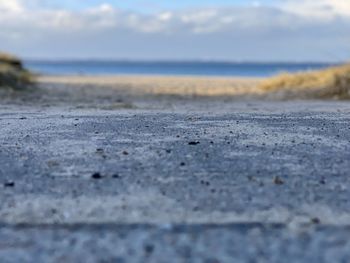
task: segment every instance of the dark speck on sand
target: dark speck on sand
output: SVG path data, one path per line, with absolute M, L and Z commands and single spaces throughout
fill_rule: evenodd
M 273 180 L 274 184 L 279 185 L 283 185 L 284 183 L 284 181 L 278 176 L 276 176 L 276 178 L 275 176 Z
M 91 177 L 94 179 L 101 179 L 104 177 L 99 173 L 94 173 L 94 175 L 93 173 Z
M 15 186 L 15 182 L 11 181 L 8 181 L 4 183 L 4 187 L 9 187 L 7 188 L 14 187 Z

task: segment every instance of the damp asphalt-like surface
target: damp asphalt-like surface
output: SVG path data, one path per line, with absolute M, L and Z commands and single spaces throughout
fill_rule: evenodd
M 109 110 L 67 107 L 4 105 L 0 107 L 0 262 L 264 262 L 349 262 L 350 248 L 350 102 L 228 102 L 212 103 L 203 101 L 194 103 L 184 102 L 157 108 L 140 105 L 134 108 Z

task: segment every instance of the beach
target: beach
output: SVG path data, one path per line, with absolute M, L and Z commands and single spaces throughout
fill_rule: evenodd
M 146 76 L 138 75 L 130 76 L 123 75 L 119 76 L 42 76 L 37 80 L 44 86 L 76 87 L 75 91 L 82 90 L 89 93 L 92 89 L 98 88 L 101 93 L 106 92 L 113 92 L 117 95 L 133 96 L 138 97 L 144 96 L 148 97 L 153 96 L 202 97 L 230 97 L 253 93 L 261 78 L 254 78 L 232 77 L 228 78 L 222 77 L 174 76 Z
M 0 263 L 295 263 L 350 263 L 350 49 L 348 33 L 350 26 L 350 1 L 328 0 L 246 1 L 242 0 L 134 1 L 0 0 Z
M 252 249 L 251 254 L 241 255 L 244 262 L 251 256 L 259 257 L 261 250 L 268 261 L 287 259 L 303 262 L 333 253 L 340 259 L 349 258 L 348 226 L 350 212 L 347 200 L 349 195 L 350 146 L 349 127 L 350 104 L 346 101 L 257 99 L 248 95 L 261 79 L 170 77 L 138 77 L 124 76 L 94 77 L 76 76 L 66 77 L 43 76 L 38 78 L 39 86 L 31 92 L 12 93 L 0 106 L 1 142 L 0 161 L 2 184 L 0 212 L 0 242 L 10 242 L 12 246 L 0 246 L 0 256 L 10 262 L 24 262 L 35 255 L 39 249 L 41 262 L 78 259 L 87 262 L 122 260 L 143 261 L 177 258 L 185 260 L 191 255 L 203 260 L 213 257 L 220 262 L 235 255 L 231 248 L 241 250 L 248 246 Z M 327 245 L 331 234 L 334 244 L 332 248 Z M 279 253 L 285 250 L 300 251 L 297 253 Z M 305 246 L 313 248 L 303 254 Z M 49 247 L 56 247 L 54 256 Z M 128 248 L 136 252 L 130 254 Z
M 324 70 L 298 73 L 299 74 L 281 74 L 271 78 L 265 77 L 214 77 L 192 76 L 114 75 L 95 76 L 91 75 L 83 76 L 41 76 L 37 79 L 42 89 L 41 93 L 50 93 L 46 99 L 50 96 L 55 97 L 60 96 L 63 101 L 67 100 L 64 95 L 71 94 L 67 97 L 84 101 L 84 99 L 105 98 L 110 101 L 120 98 L 137 101 L 137 100 L 152 99 L 158 100 L 163 99 L 170 101 L 174 99 L 189 99 L 194 100 L 198 99 L 242 101 L 257 100 L 283 101 L 290 100 L 346 100 L 350 99 L 350 81 L 349 77 L 350 66 L 347 64 Z

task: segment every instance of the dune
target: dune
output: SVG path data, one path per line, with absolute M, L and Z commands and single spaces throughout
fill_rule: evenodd
M 257 93 L 273 98 L 290 99 L 331 99 L 346 100 L 350 99 L 350 64 L 347 64 L 339 66 L 333 67 L 323 70 L 293 74 L 284 74 L 264 80 L 257 87 Z
M 33 76 L 29 71 L 24 68 L 22 63 L 20 59 L 14 56 L 4 53 L 0 53 L 0 88 L 6 88 L 10 89 L 19 90 L 23 89 L 29 85 L 32 81 Z

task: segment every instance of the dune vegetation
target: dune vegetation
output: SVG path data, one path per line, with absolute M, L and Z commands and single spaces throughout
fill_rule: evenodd
M 3 88 L 18 90 L 23 90 L 31 84 L 33 80 L 33 75 L 27 70 L 23 66 L 21 60 L 14 56 L 4 53 L 0 53 L 0 88 L 5 89 Z
M 343 65 L 317 71 L 305 72 L 294 74 L 284 74 L 264 80 L 259 84 L 257 89 L 260 94 L 271 94 L 272 98 L 274 96 L 284 99 L 296 98 L 297 99 L 336 99 L 343 100 L 350 99 L 350 64 Z
M 350 64 L 344 65 L 316 71 L 303 72 L 294 74 L 288 73 L 273 77 L 264 79 L 260 78 L 217 78 L 195 77 L 161 77 L 149 76 L 145 77 L 137 76 L 114 76 L 104 77 L 92 76 L 71 76 L 69 77 L 41 76 L 38 81 L 47 85 L 57 83 L 64 84 L 68 87 L 76 86 L 84 88 L 84 95 L 87 88 L 104 86 L 105 90 L 108 86 L 112 90 L 123 92 L 134 95 L 148 95 L 155 96 L 160 95 L 193 97 L 218 97 L 242 99 L 269 99 L 276 100 L 303 99 L 346 100 L 350 99 Z

